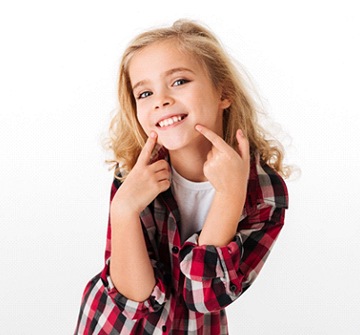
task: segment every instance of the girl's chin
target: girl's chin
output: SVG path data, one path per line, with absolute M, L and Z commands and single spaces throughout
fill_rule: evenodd
M 194 135 L 190 137 L 182 136 L 179 138 L 174 137 L 172 138 L 161 138 L 161 136 L 159 136 L 158 141 L 158 143 L 162 145 L 164 147 L 169 151 L 176 151 L 187 148 L 190 148 L 191 146 L 200 147 L 201 141 L 202 139 L 200 134 L 196 133 L 194 133 Z
M 157 142 L 161 145 L 166 149 L 169 151 L 175 151 L 180 149 L 184 147 L 182 146 L 181 146 L 174 144 L 172 144 Z
M 179 150 L 185 147 L 186 145 L 185 143 L 170 141 L 164 141 L 158 140 L 158 144 L 162 145 L 165 148 L 169 151 L 174 151 Z

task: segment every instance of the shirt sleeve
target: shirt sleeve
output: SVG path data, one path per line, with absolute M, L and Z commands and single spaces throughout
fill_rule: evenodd
M 153 290 L 148 299 L 142 302 L 139 302 L 129 299 L 120 293 L 113 284 L 111 280 L 110 276 L 107 272 L 105 282 L 103 279 L 103 282 L 109 296 L 112 300 L 117 306 L 127 319 L 128 318 L 134 320 L 140 319 L 146 317 L 150 313 L 156 312 L 160 310 L 163 306 L 167 299 L 166 294 L 166 289 L 163 282 L 162 278 L 158 275 L 156 275 L 156 284 Z M 154 266 L 154 270 L 156 273 L 156 266 Z M 108 261 L 107 267 L 109 267 L 109 263 Z
M 127 298 L 118 291 L 111 280 L 109 269 L 110 269 L 111 255 L 111 228 L 110 215 L 109 218 L 105 256 L 105 266 L 100 276 L 107 294 L 124 315 L 127 318 L 135 320 L 143 318 L 148 314 L 157 311 L 162 308 L 168 297 L 168 291 L 163 274 L 161 263 L 157 261 L 148 235 L 146 229 L 143 228 L 144 235 L 150 259 L 153 266 L 156 283 L 153 290 L 148 299 L 142 302 L 138 302 Z M 111 193 L 111 202 L 121 183 L 119 180 L 115 179 L 112 186 Z
M 198 246 L 198 240 L 199 234 L 194 234 L 183 245 L 180 256 L 180 268 L 185 277 L 183 292 L 184 299 L 189 309 L 204 313 L 211 312 L 224 308 L 240 296 L 254 281 L 264 264 L 283 226 L 285 211 L 288 205 L 287 187 L 281 177 L 269 167 L 255 162 L 252 167 L 248 187 L 247 198 L 243 214 L 238 226 L 237 232 L 234 238 L 227 246 L 219 247 L 208 245 Z M 221 227 L 221 220 L 218 225 Z

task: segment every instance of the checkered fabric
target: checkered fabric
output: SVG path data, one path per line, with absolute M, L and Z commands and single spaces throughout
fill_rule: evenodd
M 194 234 L 182 244 L 180 238 L 181 221 L 177 205 L 170 189 L 160 194 L 141 214 L 141 220 L 150 258 L 152 262 L 157 283 L 147 301 L 138 302 L 128 299 L 115 289 L 109 275 L 109 266 L 111 259 L 111 224 L 109 220 L 105 257 L 105 265 L 102 271 L 88 283 L 83 294 L 77 326 L 74 334 L 90 334 L 107 335 L 126 334 L 141 335 L 145 334 L 198 335 L 223 335 L 228 334 L 227 322 L 225 308 L 249 288 L 263 266 L 276 239 L 283 226 L 285 210 L 288 206 L 288 195 L 286 186 L 282 178 L 267 165 L 260 162 L 259 156 L 255 156 L 251 161 L 250 173 L 246 201 L 236 235 L 227 246 L 217 247 L 210 245 L 198 246 L 198 239 L 200 232 Z M 115 178 L 111 190 L 111 200 L 122 183 Z M 160 151 L 156 159 L 162 158 L 164 153 Z M 221 229 L 221 218 L 219 218 L 219 229 Z

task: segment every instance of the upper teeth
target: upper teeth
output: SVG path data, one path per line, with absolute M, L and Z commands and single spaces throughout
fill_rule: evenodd
M 168 126 L 180 121 L 183 119 L 181 116 L 176 116 L 163 120 L 159 122 L 159 126 L 162 127 Z

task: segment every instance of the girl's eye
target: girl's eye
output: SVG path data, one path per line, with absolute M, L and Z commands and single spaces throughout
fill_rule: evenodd
M 179 86 L 185 84 L 189 82 L 189 80 L 183 79 L 180 79 L 176 80 L 173 84 L 173 86 Z
M 150 96 L 153 94 L 149 91 L 144 91 L 146 92 L 143 92 L 138 95 L 138 99 L 142 99 Z

